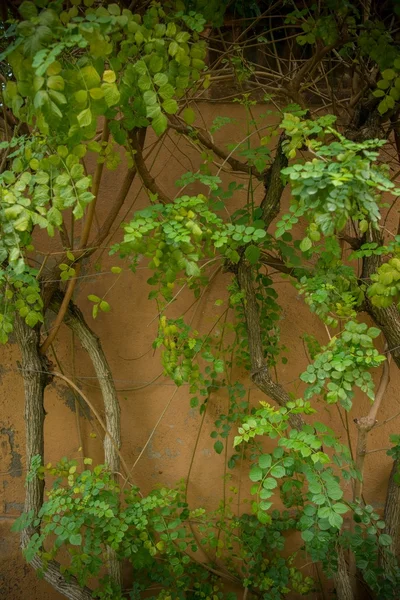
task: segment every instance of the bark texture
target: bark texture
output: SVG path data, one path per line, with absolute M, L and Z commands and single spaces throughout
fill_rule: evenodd
M 237 276 L 240 289 L 244 293 L 243 308 L 245 316 L 248 335 L 249 351 L 251 362 L 252 371 L 251 375 L 252 379 L 259 389 L 281 406 L 285 406 L 291 399 L 289 395 L 283 387 L 272 380 L 264 355 L 262 344 L 260 317 L 258 305 L 252 279 L 251 266 L 243 257 L 239 263 Z M 293 428 L 300 429 L 304 423 L 300 415 L 290 415 L 290 423 Z
M 25 395 L 26 450 L 26 457 L 27 465 L 30 466 L 33 457 L 39 455 L 43 462 L 44 444 L 44 391 L 49 381 L 48 368 L 45 357 L 41 355 L 39 350 L 40 336 L 39 331 L 30 327 L 20 318 L 16 316 L 15 325 L 15 331 L 19 348 L 21 353 Z M 80 586 L 74 577 L 67 581 L 61 573 L 59 563 L 51 561 L 45 568 L 40 557 L 36 556 L 30 563 L 33 569 L 43 571 L 43 578 L 56 590 L 70 600 L 89 600 L 93 598 L 91 590 Z M 37 515 L 43 503 L 44 482 L 36 477 L 26 483 L 25 512 L 32 510 Z M 33 533 L 32 529 L 25 529 L 21 535 L 21 541 L 22 549 L 26 548 Z
M 389 351 L 397 367 L 400 369 L 400 313 L 395 303 L 386 308 L 379 308 L 373 305 L 367 297 L 365 303 L 365 310 L 381 330 L 386 340 Z M 385 532 L 389 534 L 392 538 L 392 544 L 388 549 L 394 556 L 398 556 L 400 550 L 399 543 L 400 517 L 400 488 L 394 477 L 396 471 L 399 466 L 398 461 L 395 461 L 389 479 L 384 512 L 384 519 L 386 526 Z M 382 263 L 382 257 L 373 255 L 363 259 L 362 279 L 370 281 L 371 274 L 375 273 Z M 384 243 L 380 233 L 373 230 L 368 241 L 374 241 L 381 245 Z
M 338 559 L 338 568 L 337 573 L 334 574 L 333 579 L 338 600 L 354 600 L 354 596 L 348 571 L 346 561 L 344 555 L 343 549 L 341 547 L 337 547 Z
M 400 539 L 399 525 L 400 521 L 400 487 L 395 480 L 395 475 L 399 472 L 400 466 L 400 460 L 395 460 L 393 464 L 389 480 L 384 512 L 384 518 L 386 526 L 384 532 L 390 535 L 392 539 L 392 544 L 386 548 L 395 558 L 399 555 L 400 547 L 399 543 Z
M 120 462 L 118 451 L 121 445 L 120 407 L 111 371 L 98 336 L 91 330 L 77 306 L 69 302 L 64 318 L 65 323 L 77 336 L 90 358 L 96 374 L 103 398 L 106 428 L 112 437 L 105 435 L 104 440 L 104 451 L 105 463 L 114 475 L 119 472 Z M 115 582 L 122 587 L 122 579 L 121 564 L 113 550 L 108 547 L 109 573 Z M 59 311 L 63 299 L 61 294 L 56 294 L 52 302 L 52 307 Z

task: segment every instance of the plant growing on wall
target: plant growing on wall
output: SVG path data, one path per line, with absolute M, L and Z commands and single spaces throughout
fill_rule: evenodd
M 181 1 L 117 3 L 37 0 L 10 7 L 4 16 L 2 74 L 0 341 L 5 345 L 14 334 L 21 350 L 25 397 L 27 475 L 25 511 L 17 523 L 26 559 L 56 589 L 69 599 L 139 597 L 157 587 L 156 598 L 232 598 L 223 583 L 235 583 L 243 597 L 284 598 L 293 591 L 307 595 L 319 584 L 303 574 L 298 562 L 305 552 L 333 583 L 337 599 L 349 600 L 370 595 L 395 600 L 400 579 L 397 557 L 400 509 L 398 436 L 393 436 L 388 454 L 394 459 L 383 515 L 362 492 L 369 433 L 376 425 L 389 382 L 390 360 L 400 368 L 399 237 L 386 221 L 396 213 L 400 151 L 400 51 L 396 36 L 399 14 L 397 2 L 367 3 L 332 0 L 305 8 L 298 3 Z M 145 257 L 150 270 L 151 300 L 157 304 L 159 326 L 154 348 L 159 349 L 163 370 L 176 386 L 189 385 L 191 406 L 205 415 L 214 389 L 225 387 L 230 408 L 216 420 L 212 434 L 216 454 L 224 451 L 230 470 L 243 463 L 251 484 L 251 513 L 237 516 L 226 498 L 214 515 L 188 505 L 184 485 L 174 490 L 160 488 L 144 497 L 135 485 L 121 447 L 120 409 L 113 377 L 99 339 L 92 331 L 72 298 L 82 270 L 105 245 L 135 273 L 139 257 Z M 104 467 L 85 458 L 83 468 L 70 459 L 44 466 L 44 392 L 54 377 L 65 381 L 91 409 L 104 436 Z M 309 309 L 325 325 L 329 340 L 316 340 L 308 330 L 296 344 L 306 347 L 309 364 L 299 376 L 304 385 L 295 397 L 276 379 L 277 366 L 287 360 L 279 334 L 281 308 L 276 290 L 279 275 L 293 284 Z M 170 197 L 150 168 L 144 145 L 149 129 L 157 138 L 153 152 L 167 136 L 179 135 L 199 151 L 198 169 L 181 175 L 177 197 Z M 78 385 L 51 362 L 61 324 L 68 326 L 92 360 L 104 402 L 104 421 Z M 226 305 L 222 303 L 218 337 L 194 330 L 185 314 L 173 318 L 170 309 L 184 288 L 198 301 L 222 270 L 230 274 Z M 231 121 L 228 104 L 207 131 L 200 123 L 197 101 L 228 80 L 247 119 L 244 139 L 228 147 L 216 145 L 214 135 Z M 95 234 L 93 226 L 105 170 L 113 170 L 124 160 L 124 178 Z M 136 177 L 148 193 L 148 206 L 125 217 L 121 234 L 114 239 L 124 201 Z M 250 380 L 266 397 L 260 406 L 249 406 L 243 382 L 233 378 L 236 366 L 246 368 Z M 322 422 L 324 405 L 336 405 L 348 435 L 345 442 Z M 33 256 L 44 236 L 59 240 L 56 263 L 46 253 L 38 266 Z M 94 319 L 112 308 L 105 297 L 89 294 Z M 132 562 L 135 581 L 128 591 L 122 586 L 122 561 Z M 285 532 L 300 532 L 300 555 L 288 554 Z M 230 215 L 228 201 L 245 188 L 247 201 Z M 356 393 L 366 394 L 372 405 L 367 415 L 360 414 Z M 259 119 L 253 115 L 257 100 L 271 105 Z M 347 415 L 356 422 L 357 439 L 351 439 Z M 46 335 L 43 324 L 50 311 L 55 315 Z M 198 559 L 199 539 L 209 561 Z M 44 478 L 53 482 L 44 500 Z M 200 186 L 202 193 L 187 192 L 189 185 Z M 111 268 L 117 285 L 121 266 Z M 88 156 L 95 159 L 93 173 L 87 168 Z M 289 207 L 280 203 L 287 188 Z M 98 582 L 95 590 L 87 587 L 94 576 Z M 57 561 L 60 550 L 66 550 L 61 566 Z M 222 171 L 230 177 L 227 185 L 222 182 Z M 262 441 L 273 440 L 266 453 Z

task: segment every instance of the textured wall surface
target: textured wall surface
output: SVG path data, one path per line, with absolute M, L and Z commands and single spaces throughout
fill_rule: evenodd
M 150 347 L 157 331 L 156 304 L 147 298 L 150 289 L 146 282 L 149 272 L 142 260 L 135 275 L 126 268 L 114 288 L 116 276 L 109 272 L 112 265 L 124 265 L 115 257 L 109 257 L 107 247 L 92 260 L 98 267 L 93 276 L 86 276 L 89 270 L 85 266 L 75 298 L 95 332 L 100 336 L 118 388 L 122 414 L 122 453 L 128 464 L 135 465 L 131 477 L 146 492 L 159 482 L 172 486 L 181 478 L 187 477 L 190 466 L 189 500 L 193 505 L 216 508 L 223 493 L 224 483 L 224 457 L 215 454 L 210 434 L 216 416 L 227 409 L 227 397 L 223 390 L 216 391 L 211 398 L 197 444 L 196 439 L 201 422 L 198 410 L 190 409 L 188 389 L 184 386 L 176 391 L 174 385 L 163 376 L 159 355 Z M 16 344 L 0 348 L 0 386 L 1 402 L 0 425 L 0 467 L 1 477 L 0 500 L 0 599 L 54 600 L 61 598 L 44 582 L 38 580 L 20 554 L 18 536 L 10 532 L 11 523 L 23 508 L 26 465 L 24 453 L 23 386 L 18 366 L 19 356 Z M 275 276 L 279 282 L 276 287 L 283 308 L 281 324 L 282 339 L 287 348 L 288 363 L 278 367 L 278 380 L 298 397 L 302 389 L 298 376 L 308 363 L 300 336 L 311 331 L 323 344 L 328 341 L 327 332 L 318 320 L 310 314 L 290 282 Z M 80 457 L 75 398 L 63 381 L 56 381 L 46 391 L 45 462 L 54 462 L 63 456 Z M 174 197 L 178 191 L 175 181 L 187 170 L 196 171 L 199 167 L 199 155 L 189 144 L 185 144 L 172 132 L 165 140 L 158 155 L 148 160 L 151 171 L 164 191 Z M 56 343 L 56 352 L 66 374 L 75 377 L 92 402 L 101 410 L 101 400 L 91 364 L 69 331 L 63 326 Z M 188 316 L 199 331 L 205 332 L 213 326 L 223 309 L 215 305 L 215 300 L 226 297 L 226 286 L 231 278 L 228 274 L 218 274 L 198 304 L 189 311 Z M 365 498 L 381 510 L 391 463 L 384 451 L 366 455 Z M 238 119 L 238 123 L 229 125 L 216 134 L 216 140 L 224 144 L 238 143 L 246 134 L 243 108 L 237 105 L 202 104 L 200 110 L 206 123 L 210 123 L 218 115 L 227 114 Z M 123 166 L 118 171 L 105 173 L 98 210 L 100 224 L 123 179 Z M 89 435 L 95 431 L 93 422 L 80 415 L 79 420 L 82 433 L 84 454 L 102 462 L 102 441 Z M 392 379 L 378 419 L 382 422 L 400 409 L 397 392 L 399 379 L 393 368 Z M 139 180 L 135 180 L 120 215 L 120 221 L 134 210 L 146 205 L 147 197 L 141 189 Z M 369 448 L 388 447 L 388 435 L 396 430 L 399 421 L 394 420 L 370 433 Z M 88 294 L 102 296 L 106 293 L 113 310 L 93 321 Z M 337 407 L 321 405 L 320 417 L 346 440 Z M 367 414 L 369 399 L 360 395 L 349 420 L 354 445 L 355 429 L 351 419 Z M 255 406 L 262 397 L 242 371 L 233 374 L 247 387 L 251 403 Z M 191 304 L 192 297 L 183 291 L 172 310 L 176 315 Z M 246 200 L 246 191 L 241 191 L 226 205 L 229 214 Z M 36 248 L 42 252 L 55 252 L 57 244 L 38 237 Z M 242 500 L 248 495 L 247 475 L 243 475 Z M 258 186 L 255 193 L 257 199 L 262 199 L 262 187 Z M 238 484 L 238 471 L 232 471 L 232 482 Z M 150 134 L 145 146 L 150 148 L 155 139 Z M 117 227 L 116 232 L 109 245 L 121 237 Z M 265 112 L 265 107 L 255 107 L 255 114 Z M 235 177 L 236 181 L 245 183 L 245 178 Z M 225 181 L 231 181 L 231 176 L 223 175 Z

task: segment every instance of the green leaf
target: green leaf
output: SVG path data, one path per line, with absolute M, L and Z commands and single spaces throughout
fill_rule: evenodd
M 302 538 L 305 542 L 309 542 L 314 538 L 314 534 L 312 530 L 306 530 L 301 532 L 301 536 Z
M 383 115 L 388 109 L 387 99 L 386 97 L 379 103 L 378 108 L 378 110 L 381 115 Z
M 382 72 L 382 77 L 386 80 L 390 81 L 396 77 L 396 74 L 394 70 L 392 69 L 387 69 Z
M 177 100 L 170 98 L 172 99 L 165 100 L 162 104 L 162 106 L 165 112 L 169 114 L 175 114 L 178 110 L 178 105 L 176 101 Z
M 349 507 L 342 503 L 336 503 L 333 505 L 333 509 L 336 513 L 341 514 L 348 512 L 349 508 Z
M 168 78 L 166 74 L 164 73 L 156 73 L 154 77 L 154 83 L 159 87 L 161 87 L 167 84 L 168 82 Z
M 88 94 L 87 90 L 85 90 L 81 89 L 83 90 L 78 90 L 74 95 L 75 99 L 79 104 L 83 104 L 86 103 L 88 95 Z
M 271 455 L 267 454 L 264 454 L 259 457 L 258 462 L 259 466 L 263 469 L 267 469 L 271 466 L 272 460 Z
M 92 99 L 97 100 L 99 100 L 103 98 L 104 96 L 104 89 L 103 91 L 100 87 L 96 87 L 89 90 L 89 93 Z
M 100 76 L 97 71 L 92 65 L 84 66 L 80 71 L 80 75 L 83 80 L 85 84 L 84 88 L 90 89 L 98 86 L 101 80 Z
M 250 245 L 246 247 L 245 254 L 246 257 L 249 262 L 254 265 L 259 261 L 260 254 L 261 252 L 259 247 L 252 245 Z
M 119 103 L 120 97 L 120 93 L 116 84 L 114 83 L 104 83 L 100 86 L 104 94 L 104 98 L 108 107 L 114 106 Z
M 47 79 L 47 87 L 50 89 L 57 91 L 63 91 L 65 84 L 64 79 L 59 75 L 55 75 L 50 77 Z
M 29 20 L 37 16 L 38 12 L 34 2 L 27 1 L 23 1 L 19 7 L 18 9 L 21 15 L 25 20 Z
M 82 544 L 82 538 L 81 534 L 77 533 L 79 534 L 74 533 L 76 534 L 72 534 L 69 538 L 69 543 L 72 545 L 78 546 Z
M 257 513 L 257 517 L 259 521 L 263 524 L 267 524 L 271 522 L 271 518 L 269 514 L 260 510 Z M 272 503 L 271 504 L 272 506 Z
M 161 86 L 158 91 L 159 95 L 165 100 L 171 99 L 175 95 L 175 91 L 171 84 L 167 83 L 167 84 Z
M 280 465 L 274 465 L 271 470 L 270 472 L 273 477 L 277 478 L 281 478 L 285 476 L 286 475 L 286 471 L 284 467 Z
M 160 112 L 160 113 L 157 117 L 153 119 L 151 124 L 153 129 L 157 136 L 161 136 L 166 130 L 168 126 L 168 121 L 166 116 Z
M 222 442 L 219 440 L 214 443 L 214 449 L 217 454 L 221 454 L 221 451 L 222 453 L 224 447 Z
M 196 114 L 194 110 L 191 108 L 186 108 L 183 112 L 183 118 L 185 122 L 189 125 L 191 125 L 195 122 L 196 118 Z
M 379 539 L 379 544 L 383 546 L 388 546 L 392 543 L 392 539 L 390 535 L 386 534 L 381 534 L 378 539 Z
M 268 490 L 271 490 L 276 488 L 278 484 L 277 485 L 277 481 L 273 478 L 271 477 L 267 477 L 263 482 L 263 487 Z
M 109 303 L 103 300 L 104 301 L 101 301 L 99 306 L 101 311 L 105 312 L 109 312 L 111 309 L 111 307 Z
M 80 127 L 85 127 L 90 125 L 92 121 L 92 113 L 89 107 L 80 112 L 77 116 L 77 117 Z
M 49 96 L 47 92 L 43 90 L 39 90 L 35 95 L 34 100 L 34 106 L 35 108 L 39 108 L 49 102 Z
M 249 475 L 250 480 L 254 482 L 256 482 L 261 481 L 261 480 L 263 476 L 263 472 L 261 468 L 257 465 L 253 465 L 250 470 Z
M 338 514 L 332 511 L 329 516 L 328 518 L 329 524 L 337 529 L 341 528 L 343 524 L 343 518 Z
M 150 71 L 155 74 L 162 70 L 164 61 L 163 62 L 163 57 L 158 55 L 154 54 L 151 58 L 149 63 Z
M 102 77 L 103 81 L 107 83 L 114 83 L 116 80 L 116 75 L 114 71 L 112 70 L 105 70 Z
M 378 337 L 381 333 L 381 330 L 375 327 L 370 327 L 367 332 L 367 335 L 371 338 L 373 339 Z
M 312 242 L 310 238 L 308 237 L 306 237 L 301 241 L 300 246 L 301 251 L 304 252 L 308 251 L 312 246 Z
M 168 51 L 170 56 L 174 57 L 178 51 L 179 50 L 179 46 L 177 42 L 176 41 L 172 41 L 169 46 Z

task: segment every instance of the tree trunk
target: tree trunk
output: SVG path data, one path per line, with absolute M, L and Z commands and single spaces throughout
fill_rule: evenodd
M 97 376 L 103 399 L 105 414 L 106 428 L 113 438 L 105 434 L 104 441 L 104 449 L 105 463 L 115 477 L 119 471 L 120 465 L 118 450 L 121 445 L 120 414 L 120 407 L 111 371 L 98 336 L 91 330 L 77 306 L 70 302 L 64 317 L 64 321 L 80 340 L 82 346 L 87 352 L 91 360 Z M 108 548 L 109 573 L 115 583 L 122 588 L 122 579 L 121 564 L 117 558 L 114 550 Z M 58 311 L 62 301 L 62 295 L 57 293 L 52 300 L 51 307 Z
M 242 258 L 238 266 L 238 272 L 237 277 L 240 288 L 244 295 L 243 302 L 243 307 L 246 323 L 252 372 L 251 375 L 252 379 L 259 389 L 281 406 L 285 406 L 291 399 L 287 391 L 279 384 L 272 380 L 264 355 L 262 344 L 262 340 L 260 318 L 258 305 L 252 279 L 251 266 Z M 291 415 L 289 420 L 292 427 L 296 429 L 300 429 L 304 423 L 300 415 Z
M 384 532 L 390 535 L 392 539 L 392 544 L 386 548 L 396 559 L 399 553 L 399 534 L 400 512 L 400 486 L 395 480 L 395 475 L 399 472 L 400 466 L 400 462 L 397 458 L 393 464 L 389 480 L 384 512 L 384 519 L 386 526 Z
M 27 468 L 30 468 L 33 457 L 40 456 L 42 465 L 44 450 L 44 390 L 49 381 L 49 371 L 46 358 L 40 355 L 39 349 L 40 335 L 38 330 L 30 328 L 20 317 L 15 318 L 15 331 L 22 358 L 22 370 L 24 382 L 25 396 L 26 455 Z M 42 571 L 44 579 L 56 590 L 70 600 L 91 600 L 93 596 L 89 588 L 82 588 L 73 577 L 66 581 L 60 570 L 60 566 L 56 561 L 52 561 L 44 567 L 42 561 L 38 555 L 30 563 L 35 570 Z M 44 481 L 35 477 L 26 483 L 25 512 L 32 510 L 37 515 L 43 502 Z M 33 529 L 25 529 L 21 535 L 21 541 L 22 549 L 26 548 L 33 533 Z
M 334 574 L 333 579 L 338 600 L 354 600 L 354 596 L 348 571 L 347 564 L 345 560 L 344 553 L 342 548 L 338 546 L 337 548 L 338 556 L 338 568 L 337 573 Z
M 386 308 L 379 308 L 373 305 L 367 297 L 366 299 L 365 310 L 382 331 L 387 343 L 388 349 L 396 365 L 400 370 L 400 312 L 395 303 Z M 392 538 L 392 544 L 388 549 L 396 557 L 400 549 L 398 543 L 400 524 L 400 489 L 394 477 L 400 463 L 396 460 L 393 465 L 388 484 L 385 506 L 384 517 L 386 526 L 385 530 Z M 371 274 L 375 273 L 382 263 L 382 257 L 375 255 L 363 258 L 362 278 L 369 283 Z M 383 240 L 381 234 L 373 230 L 367 241 L 374 241 L 382 246 Z M 386 561 L 385 565 L 390 567 Z

